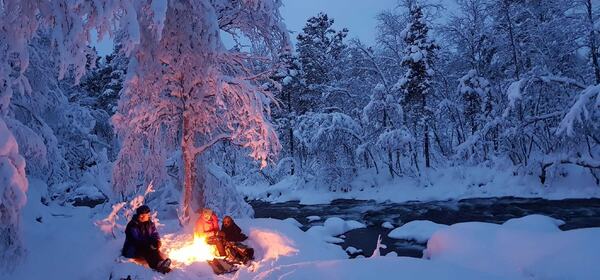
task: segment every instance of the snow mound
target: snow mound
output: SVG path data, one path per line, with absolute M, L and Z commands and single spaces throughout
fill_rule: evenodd
M 403 257 L 383 258 L 363 258 L 299 263 L 291 265 L 277 267 L 263 272 L 254 277 L 255 280 L 274 279 L 286 280 L 301 279 L 343 279 L 347 280 L 354 279 L 461 279 L 501 279 L 488 274 L 467 269 L 444 263 L 413 258 Z
M 314 226 L 310 228 L 307 232 L 308 233 L 330 243 L 342 243 L 344 240 L 340 238 L 334 237 L 354 229 L 367 227 L 365 225 L 359 222 L 351 220 L 347 221 L 337 217 L 331 217 L 326 220 L 322 226 Z
M 382 223 L 381 227 L 388 229 L 393 229 L 394 227 L 392 223 L 387 221 L 383 223 Z
M 388 237 L 396 239 L 401 239 L 414 240 L 421 243 L 427 242 L 434 233 L 441 229 L 447 227 L 447 225 L 439 224 L 430 221 L 424 220 L 416 220 L 405 224 L 391 231 L 388 235 Z
M 282 221 L 290 223 L 298 227 L 302 227 L 302 224 L 295 219 L 293 218 L 288 218 Z
M 534 231 L 545 231 L 547 232 L 560 231 L 559 226 L 564 225 L 566 222 L 551 217 L 540 215 L 534 214 L 536 215 L 530 215 L 519 218 L 511 219 L 503 223 L 503 227 L 514 229 L 518 229 Z
M 346 248 L 345 251 L 350 254 L 355 254 L 362 253 L 362 249 L 358 249 L 354 247 L 350 246 Z
M 243 231 L 248 233 L 249 238 L 246 243 L 255 250 L 255 258 L 257 261 L 250 267 L 243 268 L 235 275 L 234 279 L 253 279 L 257 275 L 278 266 L 285 266 L 296 263 L 300 263 L 310 261 L 322 261 L 347 258 L 347 255 L 342 248 L 336 245 L 326 243 L 320 238 L 307 234 L 294 225 L 288 222 L 275 219 L 241 219 L 236 221 Z
M 561 222 L 551 218 L 535 215 L 508 221 L 503 225 L 475 222 L 455 224 L 439 230 L 430 238 L 423 257 L 433 260 L 445 262 L 511 279 L 525 278 L 530 279 L 596 279 L 591 275 L 600 275 L 600 267 L 597 262 L 600 258 L 600 243 L 597 238 L 600 234 L 600 228 L 581 229 L 566 231 L 557 230 L 557 226 Z

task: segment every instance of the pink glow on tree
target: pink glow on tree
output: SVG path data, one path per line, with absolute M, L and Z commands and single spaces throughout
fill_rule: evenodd
M 165 162 L 175 151 L 181 150 L 183 170 L 183 195 L 180 216 L 182 222 L 188 222 L 193 190 L 196 182 L 196 158 L 218 141 L 227 139 L 250 150 L 250 155 L 264 166 L 271 155 L 276 154 L 280 148 L 276 134 L 267 118 L 271 94 L 258 85 L 270 76 L 273 67 L 272 54 L 288 42 L 287 32 L 282 24 L 278 9 L 281 1 L 179 1 L 168 2 L 161 35 L 152 29 L 153 16 L 139 13 L 140 31 L 140 44 L 133 49 L 128 78 L 119 105 L 118 113 L 112 118 L 123 145 L 115 166 L 114 175 L 115 192 L 130 194 L 136 185 L 153 180 L 159 186 L 167 178 Z M 261 48 L 266 55 L 258 56 L 249 52 L 225 50 L 220 35 L 222 31 L 238 36 L 245 36 L 253 45 L 253 49 Z M 201 195 L 198 199 L 200 206 L 204 205 L 202 187 L 198 185 Z M 260 71 L 253 65 L 261 65 Z

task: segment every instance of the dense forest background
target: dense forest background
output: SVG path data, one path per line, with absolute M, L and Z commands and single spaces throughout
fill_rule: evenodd
M 233 193 L 232 185 L 276 184 L 287 178 L 294 178 L 294 185 L 310 184 L 331 192 L 352 191 L 354 179 L 364 175 L 386 178 L 413 178 L 422 186 L 431 185 L 430 174 L 453 168 L 477 167 L 509 172 L 514 176 L 533 176 L 541 186 L 551 187 L 562 178 L 576 176 L 585 184 L 600 184 L 600 101 L 598 49 L 599 13 L 592 1 L 505 1 L 461 0 L 456 14 L 446 15 L 442 6 L 405 4 L 378 15 L 377 44 L 367 46 L 359 40 L 347 38 L 348 30 L 334 24 L 335 20 L 322 13 L 308 19 L 303 30 L 296 35 L 295 45 L 279 55 L 277 71 L 262 79 L 260 88 L 276 97 L 265 110 L 279 138 L 278 153 L 269 156 L 266 167 L 248 156 L 252 149 L 226 137 L 210 143 L 198 159 L 198 179 L 202 196 L 211 196 L 210 203 L 248 210 Z M 49 187 L 46 199 L 60 203 L 91 204 L 130 198 L 152 181 L 158 190 L 152 196 L 161 201 L 177 202 L 181 195 L 181 150 L 161 155 L 159 163 L 137 171 L 133 185 L 113 193 L 120 168 L 118 158 L 123 139 L 119 139 L 111 122 L 118 109 L 128 67 L 129 60 L 117 35 L 113 54 L 100 58 L 92 47 L 87 49 L 87 71 L 76 84 L 76 78 L 57 79 L 62 69 L 46 58 L 58 55 L 42 32 L 29 46 L 31 60 L 25 74 L 29 78 L 31 90 L 14 91 L 6 123 L 15 135 L 29 175 L 46 181 Z M 442 26 L 434 20 L 442 15 L 449 18 Z M 261 60 L 254 60 L 253 70 L 261 69 Z M 244 49 L 244 42 L 238 42 L 231 50 Z M 139 158 L 142 166 L 156 157 Z

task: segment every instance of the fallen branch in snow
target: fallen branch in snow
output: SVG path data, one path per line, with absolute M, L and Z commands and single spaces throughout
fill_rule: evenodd
M 551 161 L 546 161 L 542 163 L 541 168 L 541 173 L 539 177 L 542 184 L 544 184 L 546 180 L 546 176 L 547 168 L 555 164 L 572 164 L 591 169 L 600 169 L 600 161 L 592 159 L 576 158 L 561 158 L 563 159 L 558 159 Z M 596 183 L 599 184 L 598 179 L 596 177 Z
M 133 214 L 137 208 L 143 205 L 145 200 L 146 196 L 154 191 L 153 186 L 153 182 L 151 181 L 146 188 L 143 195 L 138 195 L 129 202 L 120 202 L 112 205 L 112 210 L 107 217 L 101 220 L 94 222 L 94 224 L 100 228 L 100 230 L 106 234 L 111 234 L 113 238 L 117 238 L 115 233 L 115 229 L 117 228 L 124 231 L 125 225 L 123 224 L 119 224 L 117 221 L 121 218 L 127 222 L 132 218 Z M 156 211 L 152 216 L 153 220 L 156 219 L 155 224 L 156 222 L 158 227 L 158 221 L 156 218 Z
M 118 219 L 118 212 L 125 206 L 126 202 L 122 202 L 112 206 L 112 210 L 110 214 L 104 219 L 99 221 L 96 221 L 94 224 L 99 227 L 101 231 L 102 231 L 106 234 L 110 234 L 114 237 L 112 238 L 116 239 L 116 235 L 114 231 L 115 228 L 118 227 L 117 221 Z
M 376 257 L 377 257 L 381 256 L 381 252 L 380 249 L 386 249 L 387 247 L 386 245 L 381 243 L 381 235 L 378 235 L 378 239 L 377 242 L 376 247 L 372 255 L 371 254 L 371 258 Z

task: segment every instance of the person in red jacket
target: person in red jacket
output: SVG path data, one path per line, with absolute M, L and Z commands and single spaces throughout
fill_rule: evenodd
M 194 231 L 196 235 L 202 236 L 206 236 L 206 242 L 211 245 L 216 245 L 217 249 L 220 256 L 225 256 L 226 253 L 222 236 L 219 232 L 219 228 L 218 217 L 212 210 L 206 208 L 201 211 L 200 216 L 197 220 L 195 226 Z
M 201 210 L 200 215 L 197 220 L 195 226 L 194 231 L 196 235 L 209 237 L 216 236 L 219 230 L 218 216 L 210 209 L 206 208 Z

